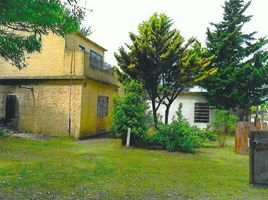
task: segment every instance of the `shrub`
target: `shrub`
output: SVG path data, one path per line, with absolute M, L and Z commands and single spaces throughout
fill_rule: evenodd
M 131 127 L 131 141 L 130 139 L 131 145 L 139 146 L 143 144 L 145 140 L 146 134 L 149 128 L 150 116 L 146 113 L 149 107 L 144 99 L 144 93 L 143 95 L 142 85 L 134 81 L 132 81 L 127 84 L 124 87 L 125 94 L 121 96 L 114 97 L 114 110 L 112 116 L 112 130 L 115 136 L 121 138 L 124 145 L 126 142 L 127 129 Z
M 230 135 L 235 132 L 237 119 L 237 116 L 231 114 L 230 115 L 228 111 L 224 110 L 217 110 L 215 118 L 211 125 L 212 130 L 216 131 L 218 135 L 219 146 L 222 147 L 226 146 L 226 141 L 227 135 Z
M 181 151 L 185 152 L 194 153 L 196 152 L 196 149 L 200 147 L 202 143 L 202 138 L 199 136 L 198 129 L 192 128 L 187 122 L 183 121 L 177 121 L 169 125 L 165 124 L 158 125 L 157 130 L 157 134 L 148 140 L 151 144 L 154 143 L 155 145 L 159 145 L 166 149 L 170 151 Z
M 0 131 L 0 138 L 4 138 L 6 136 L 5 133 Z
M 207 130 L 207 129 L 205 130 L 198 130 L 199 135 L 202 139 L 210 141 L 217 141 L 218 137 L 218 135 L 215 131 L 211 130 Z

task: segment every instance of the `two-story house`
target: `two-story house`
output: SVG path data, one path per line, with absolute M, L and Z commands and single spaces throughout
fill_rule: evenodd
M 118 84 L 114 75 L 113 67 L 104 62 L 104 55 L 105 49 L 99 45 L 80 34 L 69 35 L 64 38 L 53 34 L 43 37 L 43 41 L 42 52 L 29 55 L 26 60 L 27 66 L 20 70 L 3 60 L 0 60 L 0 119 L 17 129 L 29 132 L 57 136 L 70 136 L 79 138 L 110 131 L 110 116 L 112 108 L 112 96 L 118 92 Z

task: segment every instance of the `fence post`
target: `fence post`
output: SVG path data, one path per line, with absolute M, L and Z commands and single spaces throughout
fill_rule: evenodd
M 126 146 L 129 147 L 130 145 L 131 129 L 132 128 L 128 128 L 127 137 Z

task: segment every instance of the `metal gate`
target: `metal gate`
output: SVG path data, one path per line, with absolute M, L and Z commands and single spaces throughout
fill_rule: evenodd
M 267 185 L 268 187 L 268 132 L 260 131 L 252 131 L 254 132 L 250 132 L 250 160 L 249 167 L 250 183 L 254 184 L 255 185 Z

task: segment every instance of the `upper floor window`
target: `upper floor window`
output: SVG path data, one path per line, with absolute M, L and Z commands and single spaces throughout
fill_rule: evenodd
M 79 51 L 85 51 L 85 47 L 81 45 L 79 45 Z
M 103 62 L 103 57 L 99 54 L 96 52 L 92 50 L 90 52 L 90 65 L 91 67 L 102 68 Z
M 209 105 L 206 103 L 195 103 L 194 112 L 194 122 L 197 123 L 209 123 Z

